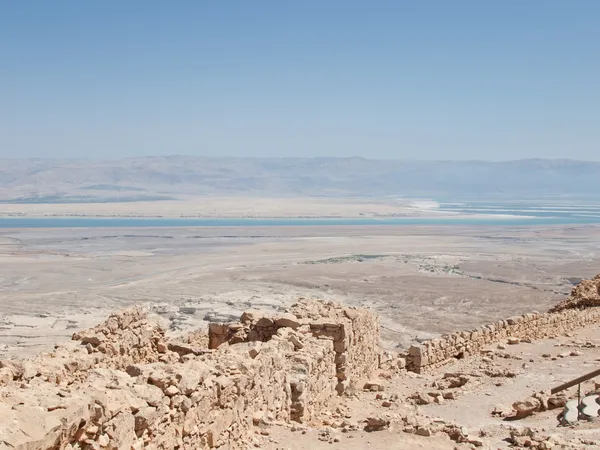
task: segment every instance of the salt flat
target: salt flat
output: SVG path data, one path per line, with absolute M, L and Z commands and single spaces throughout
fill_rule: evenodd
M 200 197 L 187 195 L 174 200 L 154 201 L 79 203 L 0 203 L 0 216 L 39 217 L 55 216 L 66 217 L 155 217 L 175 218 L 188 217 L 216 218 L 264 217 L 310 217 L 314 218 L 333 217 L 369 217 L 408 216 L 421 215 L 428 212 L 434 215 L 441 215 L 432 210 L 432 203 L 402 198 L 389 198 L 377 199 L 371 198 L 275 197 L 237 196 L 204 196 Z
M 69 337 L 73 331 L 99 323 L 108 313 L 133 303 L 145 302 L 166 319 L 172 332 L 205 325 L 207 320 L 230 320 L 249 308 L 278 309 L 302 296 L 332 299 L 373 310 L 381 316 L 385 346 L 392 348 L 452 330 L 471 327 L 523 312 L 546 309 L 560 300 L 580 278 L 596 275 L 600 263 L 600 226 L 538 227 L 433 226 L 305 227 L 239 227 L 80 229 L 7 229 L 0 231 L 0 339 L 2 353 L 11 354 L 36 351 Z

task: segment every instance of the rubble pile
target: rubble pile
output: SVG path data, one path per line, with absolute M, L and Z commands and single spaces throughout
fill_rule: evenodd
M 589 280 L 583 280 L 573 288 L 569 297 L 552 308 L 549 312 L 558 312 L 570 309 L 581 309 L 600 306 L 600 274 Z
M 480 390 L 486 380 L 495 387 L 520 374 L 527 364 L 508 370 L 497 363 L 502 359 L 524 359 L 520 356 L 496 351 L 523 342 L 557 336 L 600 321 L 600 302 L 600 276 L 577 285 L 570 298 L 548 313 L 528 313 L 468 331 L 460 331 L 412 346 L 406 353 L 380 352 L 378 319 L 368 311 L 323 301 L 301 299 L 286 311 L 274 313 L 247 310 L 236 323 L 211 323 L 207 332 L 197 330 L 174 339 L 140 306 L 114 314 L 99 326 L 73 334 L 72 341 L 30 359 L 0 361 L 0 448 L 27 449 L 87 450 L 244 449 L 265 447 L 270 425 L 285 425 L 299 431 L 317 426 L 321 442 L 338 443 L 341 435 L 359 430 L 373 432 L 398 430 L 421 437 L 437 436 L 471 448 L 484 446 L 484 430 L 468 430 L 460 425 L 417 413 L 448 401 L 462 401 L 461 396 Z M 564 391 L 553 396 L 543 390 L 507 409 L 494 409 L 491 416 L 517 419 L 564 407 L 568 399 Z M 508 440 L 516 447 L 545 448 L 588 445 L 582 440 L 570 442 L 529 429 L 513 429 Z M 374 396 L 374 410 L 367 410 L 360 420 L 345 409 L 352 398 L 361 400 L 357 392 Z M 479 355 L 478 365 L 460 367 L 449 373 L 419 375 L 453 360 Z M 401 396 L 388 390 L 393 374 L 419 379 Z M 553 357 L 547 352 L 541 357 L 555 359 L 570 355 L 581 356 L 582 352 L 575 350 Z M 592 342 L 575 341 L 567 346 L 597 348 Z M 335 403 L 341 405 L 332 413 L 328 411 Z
M 72 341 L 32 360 L 0 361 L 0 446 L 21 449 L 203 449 L 214 448 L 245 449 L 260 446 L 260 426 L 266 423 L 290 422 L 311 423 L 330 399 L 340 393 L 339 384 L 360 384 L 378 364 L 379 338 L 376 319 L 367 311 L 311 300 L 301 300 L 290 312 L 275 319 L 256 312 L 244 314 L 240 323 L 211 327 L 210 349 L 202 346 L 206 339 L 192 334 L 183 342 L 168 341 L 162 328 L 151 320 L 142 308 L 133 308 L 111 316 L 101 325 L 74 335 Z M 347 361 L 357 365 L 350 368 Z
M 556 449 L 556 448 L 572 450 L 579 450 L 587 447 L 594 448 L 598 445 L 595 441 L 582 438 L 574 438 L 568 439 L 558 434 L 547 435 L 540 431 L 529 427 L 522 428 L 514 428 L 510 430 L 510 436 L 507 440 L 516 448 L 526 448 L 544 450 Z
M 335 371 L 338 382 L 335 389 L 341 395 L 352 382 L 356 387 L 378 369 L 380 360 L 379 335 L 379 324 L 376 317 L 364 310 L 346 307 L 330 302 L 318 302 L 301 298 L 287 313 L 269 316 L 259 312 L 245 312 L 240 319 L 240 323 L 230 324 L 211 324 L 209 328 L 209 348 L 218 348 L 224 344 L 233 345 L 246 342 L 266 342 L 282 328 L 288 328 L 304 335 L 309 334 L 316 338 L 331 341 L 335 355 Z M 296 341 L 296 347 L 300 348 L 302 344 Z
M 564 407 L 568 400 L 568 399 L 564 391 L 553 395 L 548 391 L 541 391 L 533 394 L 524 401 L 520 401 L 513 403 L 512 407 L 514 412 L 513 419 L 520 419 L 529 416 L 535 413 Z

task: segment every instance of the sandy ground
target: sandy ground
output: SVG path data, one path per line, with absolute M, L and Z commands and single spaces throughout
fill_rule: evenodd
M 296 197 L 292 198 L 226 197 L 195 197 L 183 196 L 178 200 L 100 203 L 42 204 L 0 204 L 0 217 L 7 216 L 37 217 L 56 216 L 123 217 L 163 217 L 167 218 L 198 217 L 224 218 L 307 217 L 317 218 L 330 217 L 352 218 L 365 217 L 422 216 L 422 215 L 439 216 L 439 212 L 430 209 L 436 202 L 405 199 L 388 198 L 384 200 L 352 198 L 312 198 Z
M 600 325 L 574 332 L 568 337 L 505 346 L 501 351 L 496 344 L 490 347 L 485 355 L 458 361 L 444 367 L 433 373 L 424 375 L 408 374 L 394 377 L 388 382 L 383 382 L 385 389 L 377 400 L 376 393 L 360 391 L 355 399 L 344 402 L 349 422 L 359 424 L 358 430 L 345 433 L 331 429 L 329 435 L 339 441 L 329 443 L 322 440 L 324 426 L 307 427 L 305 434 L 285 427 L 272 427 L 269 431 L 270 443 L 263 448 L 271 450 L 281 449 L 300 450 L 305 448 L 322 449 L 360 449 L 364 448 L 383 449 L 440 449 L 471 448 L 468 444 L 459 447 L 444 434 L 423 437 L 403 432 L 401 422 L 392 422 L 390 429 L 378 432 L 365 432 L 360 425 L 367 417 L 390 417 L 414 414 L 447 423 L 455 423 L 465 428 L 469 436 L 479 440 L 486 449 L 509 449 L 510 428 L 532 428 L 547 436 L 554 434 L 567 441 L 575 442 L 571 448 L 599 448 L 594 444 L 600 441 L 600 429 L 597 422 L 580 421 L 571 427 L 560 426 L 557 417 L 561 408 L 535 414 L 524 419 L 514 421 L 491 415 L 495 408 L 510 411 L 513 402 L 524 400 L 533 393 L 552 388 L 598 368 L 600 355 Z M 414 393 L 435 391 L 431 384 L 442 379 L 445 373 L 459 373 L 468 375 L 469 381 L 456 391 L 457 399 L 422 406 L 410 405 L 409 397 Z M 497 372 L 508 371 L 516 375 L 512 378 L 484 376 L 485 371 Z M 596 391 L 593 380 L 582 384 L 582 394 Z M 568 398 L 577 398 L 577 387 L 566 390 Z M 395 395 L 400 398 L 384 408 L 383 402 Z M 589 441 L 587 446 L 577 440 Z M 571 355 L 576 350 L 577 356 Z
M 383 340 L 388 348 L 405 347 L 412 342 L 457 329 L 469 328 L 522 312 L 546 309 L 560 300 L 580 278 L 595 275 L 600 267 L 600 227 L 567 227 L 529 228 L 372 226 L 368 227 L 344 227 L 73 229 L 0 230 L 0 352 L 12 354 L 39 350 L 71 335 L 74 330 L 96 324 L 110 312 L 137 302 L 147 302 L 168 321 L 172 332 L 205 325 L 207 320 L 231 320 L 248 308 L 279 309 L 302 296 L 331 299 L 368 308 L 381 316 Z

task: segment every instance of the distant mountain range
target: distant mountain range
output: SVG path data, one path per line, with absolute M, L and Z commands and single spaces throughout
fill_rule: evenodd
M 360 158 L 222 158 L 210 157 L 167 156 L 130 158 L 116 160 L 0 159 L 0 201 L 33 203 L 159 200 L 184 196 L 211 195 L 310 196 L 346 197 L 393 196 L 431 198 L 441 200 L 488 197 L 509 198 L 570 197 L 600 197 L 600 162 L 534 159 L 500 162 L 472 161 L 423 161 L 375 160 Z

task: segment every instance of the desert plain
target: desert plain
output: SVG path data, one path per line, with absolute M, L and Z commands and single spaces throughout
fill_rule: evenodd
M 383 344 L 390 349 L 405 348 L 414 342 L 455 330 L 467 329 L 513 315 L 535 310 L 544 311 L 565 297 L 579 280 L 596 274 L 600 265 L 600 226 L 499 227 L 483 226 L 380 226 L 279 227 L 106 228 L 0 229 L 0 351 L 6 355 L 36 352 L 70 337 L 74 330 L 94 325 L 114 311 L 136 303 L 145 303 L 166 319 L 172 332 L 205 326 L 210 321 L 230 321 L 249 308 L 280 310 L 302 297 L 329 299 L 371 310 L 381 317 Z
M 297 226 L 94 228 L 5 228 L 0 230 L 0 358 L 21 358 L 52 349 L 55 344 L 68 341 L 74 332 L 98 324 L 112 313 L 134 304 L 145 304 L 173 337 L 194 329 L 205 329 L 209 322 L 236 322 L 243 310 L 283 311 L 302 297 L 329 300 L 369 310 L 379 316 L 383 349 L 395 351 L 455 330 L 470 329 L 505 318 L 534 311 L 544 312 L 567 296 L 575 284 L 600 272 L 600 225 L 549 226 L 514 226 L 468 225 L 441 225 Z M 513 346 L 492 346 L 487 353 L 450 364 L 441 371 L 382 379 L 385 393 L 357 392 L 354 397 L 331 400 L 330 411 L 341 411 L 355 423 L 386 413 L 436 423 L 458 422 L 471 438 L 466 447 L 504 448 L 512 445 L 508 439 L 511 430 L 502 417 L 492 417 L 493 410 L 510 410 L 511 404 L 597 368 L 600 327 L 595 325 L 564 337 Z M 392 428 L 371 434 L 357 428 L 343 435 L 328 426 L 293 428 L 275 425 L 261 432 L 260 449 L 345 448 L 449 449 L 457 447 L 446 435 L 415 435 Z M 541 430 L 570 441 L 570 446 L 557 448 L 587 448 L 600 438 L 596 427 L 557 428 L 556 411 L 547 411 L 518 422 L 518 430 Z M 458 390 L 459 397 L 447 402 L 415 405 L 415 394 L 445 381 L 445 372 L 465 374 L 468 384 Z M 589 381 L 582 387 L 588 392 L 595 390 Z M 576 394 L 572 387 L 567 394 L 572 398 Z

